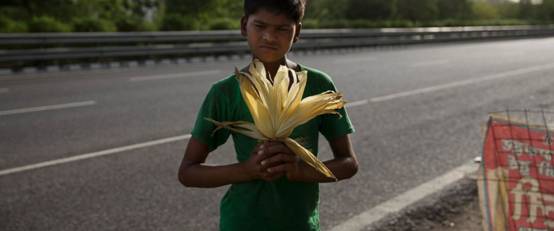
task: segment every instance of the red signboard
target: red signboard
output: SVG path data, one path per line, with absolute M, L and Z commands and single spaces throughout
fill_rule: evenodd
M 554 162 L 553 158 L 554 148 L 551 135 L 553 131 L 549 130 L 548 125 L 530 125 L 529 123 L 502 118 L 491 117 L 486 134 L 483 152 L 483 179 L 480 183 L 480 195 L 484 220 L 484 230 L 521 231 L 554 231 Z

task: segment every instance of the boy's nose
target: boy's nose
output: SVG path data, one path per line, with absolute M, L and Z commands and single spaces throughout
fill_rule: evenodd
M 271 32 L 266 32 L 268 31 L 264 32 L 262 35 L 262 38 L 264 41 L 271 42 L 274 40 L 274 34 L 273 36 Z

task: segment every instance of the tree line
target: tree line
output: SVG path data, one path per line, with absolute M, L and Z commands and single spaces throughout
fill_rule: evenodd
M 239 19 L 242 14 L 242 1 L 237 0 L 74 0 L 3 0 L 0 4 L 0 32 L 104 32 L 127 31 L 159 31 L 235 29 L 239 27 Z M 516 2 L 505 0 L 309 0 L 304 24 L 304 28 L 346 28 L 399 27 L 430 26 L 495 25 L 547 24 L 554 22 L 554 0 L 523 0 Z

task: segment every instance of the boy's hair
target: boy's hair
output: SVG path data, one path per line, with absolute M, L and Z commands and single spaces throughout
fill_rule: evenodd
M 308 0 L 244 0 L 244 16 L 248 17 L 252 14 L 256 13 L 258 10 L 263 9 L 271 12 L 277 14 L 285 14 L 289 18 L 293 20 L 297 23 L 301 22 L 304 16 L 306 1 Z

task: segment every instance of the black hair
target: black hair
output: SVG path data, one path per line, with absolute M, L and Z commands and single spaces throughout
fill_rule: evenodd
M 254 14 L 259 10 L 262 9 L 269 11 L 276 14 L 284 14 L 291 19 L 297 23 L 301 22 L 304 16 L 306 0 L 244 0 L 244 16 L 248 17 L 249 15 Z

